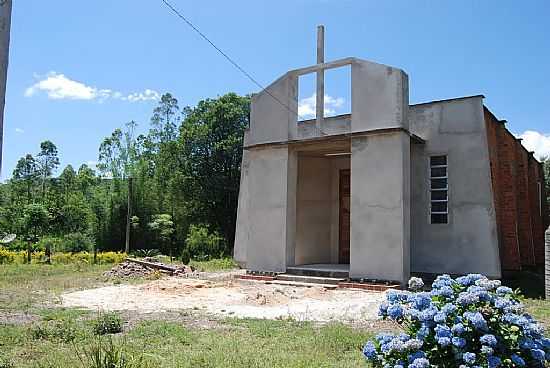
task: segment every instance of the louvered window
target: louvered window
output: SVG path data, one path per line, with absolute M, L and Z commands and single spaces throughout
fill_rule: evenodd
M 430 222 L 433 224 L 448 224 L 448 164 L 446 155 L 430 156 Z

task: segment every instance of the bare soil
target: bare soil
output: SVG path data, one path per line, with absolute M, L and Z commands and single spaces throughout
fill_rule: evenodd
M 234 272 L 201 274 L 201 279 L 174 277 L 168 277 L 138 285 L 117 285 L 61 294 L 62 306 L 67 307 L 77 307 L 95 310 L 130 311 L 140 314 L 154 314 L 170 312 L 185 311 L 220 317 L 283 319 L 289 318 L 302 321 L 317 321 L 321 322 L 336 321 L 351 323 L 363 323 L 376 320 L 378 307 L 385 294 L 359 290 L 329 290 L 322 287 L 299 287 L 233 279 Z

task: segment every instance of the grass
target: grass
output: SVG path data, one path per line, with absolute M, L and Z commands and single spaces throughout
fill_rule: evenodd
M 38 264 L 12 264 L 0 266 L 0 311 L 29 311 L 39 309 L 41 304 L 55 302 L 55 297 L 67 290 L 91 288 L 102 284 L 104 281 L 101 275 L 106 270 L 113 266 L 110 265 L 71 264 L 67 265 L 59 264 L 52 265 Z
M 282 320 L 225 319 L 212 324 L 212 328 L 187 327 L 183 322 L 155 320 L 146 320 L 125 324 L 122 332 L 98 336 L 94 331 L 97 321 L 105 318 L 94 312 L 71 309 L 57 308 L 55 304 L 44 305 L 53 300 L 63 291 L 97 286 L 105 283 L 101 275 L 109 266 L 79 265 L 38 265 L 3 265 L 0 269 L 0 313 L 32 312 L 36 319 L 31 323 L 15 323 L 0 324 L 0 367 L 8 367 L 7 361 L 14 367 L 64 368 L 69 367 L 93 368 L 101 366 L 92 364 L 92 360 L 108 356 L 114 359 L 124 357 L 129 360 L 127 365 L 112 365 L 118 367 L 140 367 L 145 368 L 160 367 L 175 368 L 194 367 L 367 367 L 360 350 L 363 343 L 372 336 L 372 331 L 354 328 L 338 323 L 318 326 L 311 323 Z M 539 299 L 526 299 L 525 303 L 529 312 L 546 325 L 550 327 L 550 302 Z M 233 264 L 226 259 L 199 263 L 194 266 L 204 270 L 216 270 L 232 268 Z
M 178 323 L 161 321 L 143 321 L 127 332 L 113 337 L 94 337 L 89 324 L 81 320 L 68 321 L 74 329 L 71 340 L 64 339 L 62 334 L 53 332 L 38 335 L 30 331 L 32 327 L 16 326 L 0 326 L 0 356 L 5 356 L 17 367 L 79 367 L 79 354 L 100 341 L 106 344 L 111 340 L 115 346 L 122 347 L 127 356 L 141 360 L 144 367 L 332 367 L 360 367 L 365 366 L 361 353 L 361 345 L 371 336 L 368 332 L 354 329 L 340 324 L 329 325 L 318 328 L 308 324 L 286 321 L 242 320 L 237 323 L 230 321 L 222 322 L 218 329 L 208 330 L 189 329 Z
M 94 327 L 101 316 L 95 312 L 58 308 L 52 303 L 49 308 L 43 304 L 51 301 L 63 291 L 99 286 L 104 282 L 101 274 L 108 266 L 79 265 L 3 265 L 0 269 L 0 313 L 29 311 L 35 315 L 36 320 L 31 323 L 0 324 L 0 357 L 7 359 L 16 367 L 36 367 L 47 368 L 70 367 L 91 367 L 91 356 L 98 352 L 93 347 L 101 346 L 108 351 L 113 350 L 138 362 L 139 367 L 337 367 L 365 367 L 361 352 L 361 346 L 372 334 L 366 330 L 356 329 L 340 324 L 332 324 L 320 327 L 308 323 L 289 321 L 249 320 L 228 319 L 219 321 L 210 329 L 190 328 L 179 322 L 151 320 L 133 323 L 120 333 L 97 336 L 94 332 Z M 199 262 L 195 267 L 205 270 L 216 270 L 233 268 L 233 263 L 226 260 Z
M 232 258 L 222 258 L 218 259 L 213 259 L 206 261 L 201 261 L 191 260 L 189 265 L 195 268 L 200 271 L 205 272 L 211 272 L 227 270 L 238 268 L 238 266 Z

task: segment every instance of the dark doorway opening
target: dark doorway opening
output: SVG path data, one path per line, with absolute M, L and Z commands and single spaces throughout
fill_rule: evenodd
M 350 264 L 350 226 L 351 210 L 350 193 L 351 195 L 350 186 L 350 172 L 349 168 L 344 170 L 340 170 L 339 177 L 339 263 L 344 264 Z

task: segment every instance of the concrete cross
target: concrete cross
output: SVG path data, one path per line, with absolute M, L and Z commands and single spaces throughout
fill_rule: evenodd
M 324 115 L 324 70 L 319 70 L 316 74 L 316 128 L 321 131 L 321 126 L 323 121 Z M 324 64 L 324 26 L 320 24 L 317 28 L 317 64 Z

